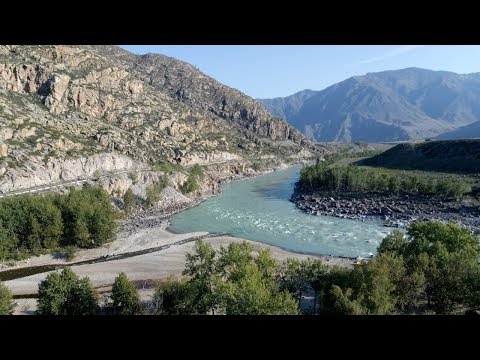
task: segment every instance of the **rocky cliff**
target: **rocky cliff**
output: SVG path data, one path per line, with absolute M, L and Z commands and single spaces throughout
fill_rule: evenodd
M 253 99 L 208 77 L 189 64 L 161 55 L 138 56 L 114 46 L 0 46 L 0 192 L 89 176 L 96 170 L 115 172 L 135 167 L 146 168 L 166 163 L 187 167 L 196 163 L 204 165 L 233 162 L 244 169 L 257 161 L 271 165 L 276 162 L 287 162 L 314 155 L 319 150 L 283 120 L 272 117 L 264 108 Z M 261 159 L 275 159 L 269 164 Z

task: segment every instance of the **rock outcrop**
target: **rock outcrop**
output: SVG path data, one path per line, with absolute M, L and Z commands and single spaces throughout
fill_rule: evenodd
M 301 133 L 282 120 L 273 117 L 255 100 L 210 78 L 189 64 L 161 55 L 138 56 L 114 46 L 11 46 L 0 46 L 0 191 L 5 192 L 84 178 L 91 178 L 96 171 L 118 173 L 116 177 L 103 178 L 100 182 L 108 191 L 123 194 L 131 185 L 140 194 L 163 173 L 140 175 L 139 183 L 135 185 L 125 172 L 134 168 L 153 169 L 163 164 L 171 164 L 175 169 L 168 174 L 172 186 L 176 191 L 188 176 L 188 167 L 198 163 L 206 168 L 206 174 L 200 185 L 200 192 L 215 192 L 218 181 L 250 173 L 252 162 L 257 161 L 271 167 L 284 162 L 294 162 L 323 151 L 306 140 Z

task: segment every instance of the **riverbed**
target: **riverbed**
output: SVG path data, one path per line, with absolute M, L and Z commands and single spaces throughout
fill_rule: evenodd
M 224 184 L 222 193 L 218 196 L 210 198 L 196 207 L 180 212 L 172 217 L 170 229 L 175 232 L 206 231 L 216 233 L 227 233 L 233 236 L 265 243 L 293 251 L 321 255 L 347 256 L 352 257 L 359 256 L 366 257 L 371 253 L 375 253 L 380 242 L 393 228 L 383 227 L 383 221 L 343 219 L 329 216 L 316 216 L 304 213 L 296 207 L 290 200 L 295 182 L 298 180 L 301 166 L 296 166 L 283 170 L 279 170 L 259 177 Z

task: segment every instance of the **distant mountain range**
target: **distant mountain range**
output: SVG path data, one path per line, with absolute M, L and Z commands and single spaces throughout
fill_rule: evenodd
M 370 142 L 411 140 L 432 137 L 447 138 L 480 137 L 480 73 L 464 74 L 442 71 L 435 71 L 417 68 L 405 68 L 407 69 L 379 72 L 353 77 L 320 91 L 305 90 L 284 98 L 266 99 L 258 99 L 273 115 L 285 118 L 295 127 L 303 132 L 307 138 L 316 141 L 366 141 Z

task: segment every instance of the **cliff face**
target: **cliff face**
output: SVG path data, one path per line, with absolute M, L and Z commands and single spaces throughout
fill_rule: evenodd
M 281 161 L 308 156 L 319 150 L 283 120 L 273 118 L 264 108 L 251 98 L 212 79 L 186 63 L 160 55 L 138 56 L 114 46 L 0 46 L 0 191 L 40 185 L 57 179 L 87 176 L 97 169 L 116 171 L 134 166 L 143 168 L 153 164 L 166 162 L 183 165 L 198 163 L 206 165 L 214 163 L 233 161 L 251 163 L 258 159 L 272 156 Z

